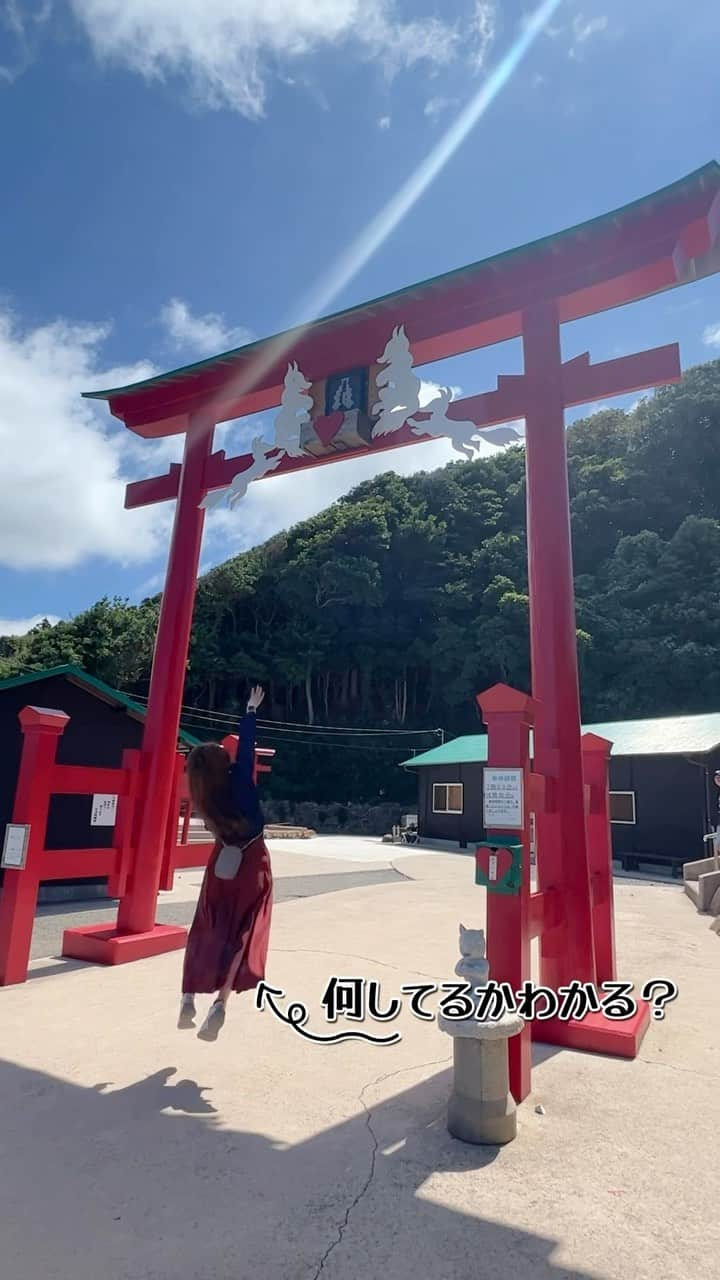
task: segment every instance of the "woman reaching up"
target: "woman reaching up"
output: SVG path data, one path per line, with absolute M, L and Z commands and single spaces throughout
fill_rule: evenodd
M 256 686 L 250 694 L 245 715 L 240 725 L 237 756 L 234 764 L 222 744 L 202 744 L 191 751 L 186 765 L 191 803 L 216 841 L 207 866 L 185 953 L 179 1028 L 194 1029 L 196 1015 L 195 996 L 199 993 L 218 993 L 197 1036 L 202 1040 L 215 1041 L 225 1021 L 227 1001 L 231 993 L 252 989 L 264 978 L 271 918 L 273 884 L 269 854 L 263 837 L 264 821 L 254 780 L 256 713 L 264 698 L 263 690 Z

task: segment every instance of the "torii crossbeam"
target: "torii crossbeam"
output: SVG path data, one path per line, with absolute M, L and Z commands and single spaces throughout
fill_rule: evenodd
M 141 438 L 185 435 L 184 458 L 164 475 L 128 485 L 126 508 L 176 499 L 175 519 L 156 641 L 142 751 L 143 768 L 133 875 L 112 935 L 123 940 L 123 959 L 157 953 L 156 911 L 162 843 L 171 801 L 176 738 L 180 715 L 205 512 L 201 502 L 252 466 L 252 456 L 230 458 L 212 449 L 215 425 L 279 405 L 290 363 L 303 373 L 314 405 L 308 447 L 273 460 L 275 476 L 422 440 L 424 424 L 432 425 L 431 407 L 388 435 L 374 436 L 372 384 L 377 391 L 378 355 L 401 326 L 415 367 L 517 337 L 523 340 L 524 374 L 499 378 L 496 389 L 452 403 L 447 410 L 447 428 L 462 420 L 481 429 L 519 419 L 525 419 L 532 675 L 533 694 L 540 707 L 535 734 L 535 768 L 554 781 L 555 799 L 537 834 L 544 847 L 543 874 L 550 883 L 559 876 L 573 891 L 567 955 L 555 955 L 551 937 L 542 958 L 544 982 L 595 981 L 590 922 L 591 890 L 586 843 L 577 658 L 564 410 L 568 407 L 677 381 L 681 373 L 676 344 L 593 365 L 587 355 L 562 363 L 560 325 L 709 276 L 720 268 L 720 165 L 712 163 L 672 185 L 588 223 L 286 333 L 134 385 L 87 395 L 107 401 L 112 413 Z M 342 386 L 355 406 L 352 413 L 332 411 Z M 163 947 L 184 945 L 185 930 L 164 934 Z M 110 951 L 98 940 L 96 958 L 107 963 Z

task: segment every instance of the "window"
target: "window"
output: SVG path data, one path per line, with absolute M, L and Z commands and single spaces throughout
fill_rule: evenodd
M 627 825 L 632 825 L 636 823 L 635 792 L 610 792 L 610 819 L 612 823 Z
M 434 783 L 433 788 L 433 813 L 463 814 L 463 785 L 459 783 Z

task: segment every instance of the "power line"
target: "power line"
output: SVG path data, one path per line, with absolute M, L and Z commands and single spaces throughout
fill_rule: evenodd
M 381 745 L 373 743 L 345 743 L 334 740 L 321 740 L 316 738 L 284 737 L 280 732 L 274 732 L 268 737 L 268 730 L 260 731 L 260 737 L 271 745 L 277 742 L 281 742 L 292 745 L 314 747 L 324 747 L 333 749 L 388 753 L 404 755 L 410 748 L 400 744 L 392 745 Z
M 333 733 L 357 735 L 388 735 L 399 736 L 407 735 L 416 736 L 424 734 L 438 735 L 444 731 L 438 728 L 428 729 L 377 729 L 331 726 L 309 725 L 298 722 L 258 721 L 258 725 L 263 728 L 276 726 L 288 732 L 295 732 L 312 731 L 322 733 Z
M 292 737 L 287 736 L 287 730 L 269 728 L 257 731 L 259 739 L 269 745 L 279 742 L 300 747 L 326 747 L 343 750 L 354 750 L 386 753 L 401 756 L 410 748 L 400 744 L 390 745 L 381 745 L 374 742 L 356 743 L 341 742 L 334 738 L 328 740 L 315 737 L 303 737 L 298 730 Z M 182 716 L 180 726 L 191 732 L 202 732 L 226 734 L 227 725 L 205 721 L 199 724 L 190 716 Z
M 298 747 L 325 748 L 366 752 L 389 754 L 400 756 L 405 755 L 405 750 L 399 746 L 394 747 L 388 746 L 381 746 L 374 744 L 361 745 L 357 743 L 350 744 L 333 741 L 319 741 L 315 739 L 286 738 L 278 736 L 268 739 L 268 745 L 280 742 Z M 195 727 L 185 725 L 191 730 Z
M 315 736 L 310 737 L 304 736 L 300 730 L 293 731 L 281 729 L 258 728 L 258 739 L 266 740 L 270 743 L 278 741 L 299 746 L 334 747 L 340 749 L 351 749 L 369 751 L 377 751 L 404 754 L 409 748 L 401 744 L 383 745 L 365 740 L 364 744 L 341 742 L 335 737 L 329 739 Z M 225 736 L 228 725 L 210 721 L 197 722 L 192 716 L 185 715 L 181 721 L 182 726 L 193 732 L 216 732 Z
M 300 736 L 307 740 L 334 742 L 340 746 L 342 737 L 369 740 L 378 737 L 403 736 L 421 736 L 430 734 L 438 738 L 443 731 L 437 730 L 361 730 L 354 732 L 350 729 L 345 735 L 341 730 L 330 734 L 326 730 L 312 726 L 292 727 L 277 726 L 270 722 L 258 723 L 258 734 L 279 733 L 292 736 Z M 221 728 L 225 734 L 237 727 L 237 721 L 222 721 L 209 716 L 201 716 L 191 713 L 184 713 L 183 720 L 200 728 Z
M 288 722 L 257 719 L 258 728 L 267 729 L 281 729 L 285 732 L 320 733 L 320 734 L 335 733 L 348 736 L 364 735 L 375 736 L 385 735 L 398 736 L 441 735 L 445 732 L 441 728 L 423 729 L 381 729 L 358 728 L 351 726 L 337 726 L 311 725 L 301 722 Z M 191 718 L 199 722 L 206 721 L 216 725 L 229 724 L 236 725 L 241 717 L 239 713 L 217 712 L 207 708 L 200 708 L 183 704 L 182 711 L 184 719 Z M 131 695 L 135 700 L 148 702 L 146 695 Z
M 350 727 L 346 729 L 335 728 L 329 729 L 322 726 L 297 724 L 297 727 L 272 721 L 257 721 L 258 731 L 279 731 L 289 734 L 309 734 L 324 736 L 368 737 L 387 736 L 415 736 L 430 735 L 439 736 L 443 731 L 439 729 L 413 730 L 407 729 L 355 729 Z M 191 718 L 200 723 L 204 721 L 236 727 L 239 717 L 221 719 L 210 714 L 185 712 L 185 716 Z
M 282 728 L 283 732 L 292 733 L 343 733 L 343 735 L 369 735 L 375 737 L 382 735 L 418 737 L 424 733 L 442 733 L 441 728 L 356 728 L 348 723 L 346 727 L 339 724 L 307 724 L 301 721 L 265 721 L 260 718 L 257 725 L 261 728 Z M 199 721 L 210 721 L 216 724 L 237 724 L 240 715 L 227 712 L 213 712 L 208 708 L 183 707 L 183 714 Z

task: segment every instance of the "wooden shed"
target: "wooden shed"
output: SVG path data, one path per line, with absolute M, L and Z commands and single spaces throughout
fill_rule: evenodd
M 57 758 L 59 764 L 90 765 L 112 768 L 120 767 L 124 749 L 141 747 L 144 709 L 130 697 L 72 665 L 64 665 L 0 681 L 0 849 L 4 838 L 5 826 L 11 819 L 22 745 L 18 713 L 29 704 L 64 711 L 71 719 L 58 743 Z M 46 848 L 110 848 L 113 838 L 113 827 L 91 826 L 92 798 L 87 796 L 55 796 L 51 799 L 46 842 Z M 185 752 L 199 740 L 181 730 L 177 748 Z
M 684 862 L 704 856 L 703 836 L 718 825 L 718 792 L 712 776 L 720 766 L 720 715 L 715 713 L 589 725 L 582 728 L 612 741 L 610 781 L 613 854 L 617 862 L 627 871 L 653 865 L 670 869 L 679 876 Z M 421 838 L 445 840 L 467 845 L 484 838 L 482 803 L 483 767 L 487 759 L 487 735 L 471 735 L 456 739 L 404 762 L 403 767 L 418 772 L 418 825 Z

